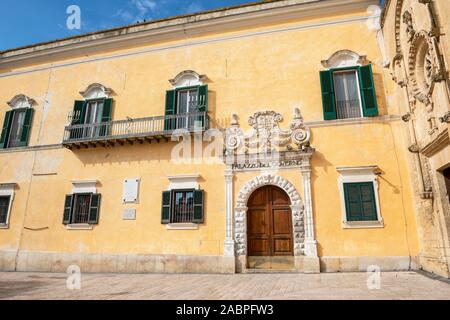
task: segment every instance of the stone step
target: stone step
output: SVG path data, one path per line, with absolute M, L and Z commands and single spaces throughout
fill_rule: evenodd
M 297 270 L 293 269 L 246 269 L 245 273 L 250 274 L 286 274 L 299 273 Z

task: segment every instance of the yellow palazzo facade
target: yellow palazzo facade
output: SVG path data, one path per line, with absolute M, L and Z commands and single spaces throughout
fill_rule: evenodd
M 70 265 L 78 265 L 82 272 L 201 272 L 222 273 L 251 272 L 256 269 L 287 269 L 307 273 L 368 270 L 374 266 L 384 270 L 414 270 L 425 266 L 414 189 L 415 171 L 410 168 L 411 156 L 402 118 L 402 102 L 391 97 L 397 90 L 387 67 L 376 16 L 367 8 L 379 2 L 369 0 L 283 0 L 258 3 L 139 24 L 6 51 L 0 53 L 0 122 L 3 126 L 0 148 L 0 270 L 65 272 Z

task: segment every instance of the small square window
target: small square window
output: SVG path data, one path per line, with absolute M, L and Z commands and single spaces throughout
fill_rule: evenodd
M 378 219 L 376 205 L 376 201 L 374 191 L 374 186 L 372 182 L 364 182 L 360 183 L 344 183 L 345 203 L 346 209 L 347 221 L 351 222 L 358 221 L 377 221 Z
M 204 223 L 204 204 L 205 196 L 203 190 L 189 189 L 177 189 L 173 190 L 165 191 L 162 194 L 162 199 L 161 220 L 162 224 L 200 224 Z
M 341 207 L 343 228 L 383 228 L 384 224 L 380 209 L 380 205 L 378 191 L 378 178 L 377 173 L 379 170 L 378 166 L 361 166 L 359 167 L 337 167 L 337 170 L 340 174 L 338 182 L 341 198 Z
M 64 207 L 63 224 L 66 225 L 91 225 L 98 224 L 100 207 L 101 203 L 101 194 L 85 193 L 75 193 L 75 194 L 66 195 Z

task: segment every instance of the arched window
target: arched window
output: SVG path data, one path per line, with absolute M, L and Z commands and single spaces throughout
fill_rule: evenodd
M 165 123 L 165 130 L 172 130 L 184 128 L 187 129 L 192 129 L 193 127 L 198 125 L 204 128 L 207 124 L 208 100 L 208 86 L 204 84 L 207 76 L 200 75 L 194 71 L 187 70 L 180 73 L 173 79 L 169 80 L 173 87 L 173 89 L 166 92 L 166 101 L 165 114 L 166 118 Z
M 24 95 L 16 95 L 8 104 L 12 110 L 6 112 L 0 139 L 0 149 L 23 147 L 28 146 L 34 110 L 31 106 L 35 103 L 34 100 Z
M 327 60 L 323 60 L 322 64 L 327 70 L 321 72 L 320 75 L 323 101 L 324 119 L 329 120 L 351 118 L 370 117 L 378 115 L 378 109 L 374 86 L 372 70 L 372 66 L 367 62 L 366 57 L 349 50 L 342 50 L 335 53 Z
M 75 101 L 73 111 L 70 117 L 70 121 L 72 126 L 70 134 L 70 139 L 84 139 L 102 137 L 109 135 L 110 123 L 112 116 L 112 108 L 113 100 L 109 97 L 112 91 L 112 90 L 98 83 L 95 83 L 88 86 L 84 91 L 80 92 L 84 99 L 84 100 Z

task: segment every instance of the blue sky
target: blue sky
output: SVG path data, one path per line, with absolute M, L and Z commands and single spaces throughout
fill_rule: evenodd
M 0 0 L 0 50 L 3 50 L 74 35 L 131 24 L 137 21 L 156 19 L 177 15 L 252 2 L 252 0 L 89 0 Z M 81 30 L 68 30 L 66 23 L 69 16 L 66 11 L 70 5 L 78 5 L 81 10 Z

